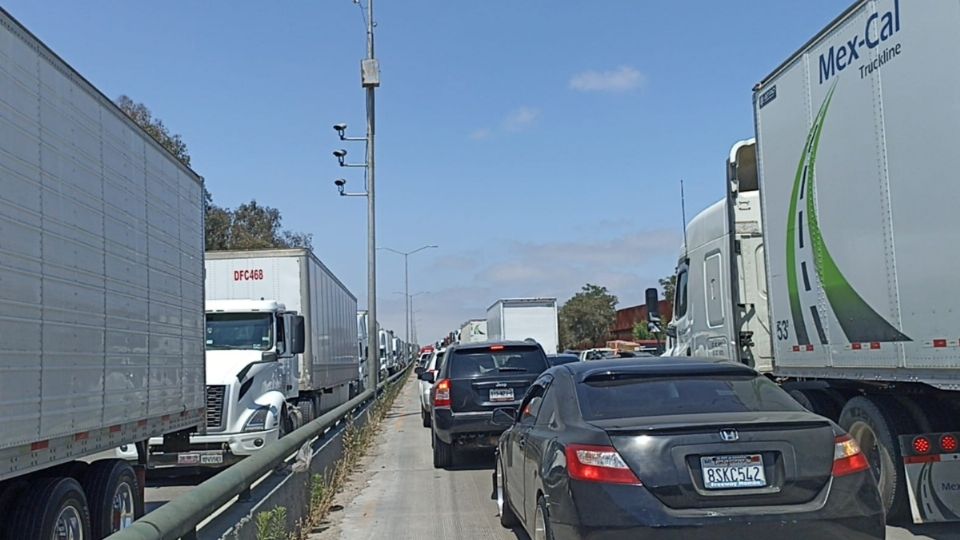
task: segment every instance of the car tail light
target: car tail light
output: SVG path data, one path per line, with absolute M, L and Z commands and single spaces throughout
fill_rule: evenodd
M 926 454 L 930 452 L 932 447 L 930 440 L 926 437 L 922 436 L 918 436 L 913 439 L 912 444 L 913 449 L 916 453 L 921 455 Z
M 862 452 L 857 442 L 848 435 L 842 435 L 835 438 L 835 448 L 834 461 L 832 473 L 834 477 L 839 477 L 863 471 L 869 469 L 869 464 L 866 458 Z
M 451 383 L 450 379 L 443 379 L 438 381 L 434 387 L 435 391 L 434 396 L 434 402 L 433 404 L 434 408 L 451 408 L 451 397 L 450 393 L 451 387 Z
M 958 441 L 956 437 L 949 434 L 947 434 L 940 437 L 940 446 L 943 451 L 948 452 L 956 452 L 958 448 Z
M 572 444 L 565 447 L 568 474 L 572 479 L 592 482 L 620 484 L 643 485 L 626 464 L 616 449 L 610 446 L 579 445 Z

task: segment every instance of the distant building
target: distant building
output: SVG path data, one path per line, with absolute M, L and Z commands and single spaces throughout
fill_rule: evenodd
M 609 340 L 614 340 L 635 341 L 633 330 L 635 324 L 643 320 L 647 320 L 647 310 L 646 305 L 639 305 L 617 310 L 615 323 L 610 331 Z M 672 317 L 672 306 L 665 300 L 660 300 L 659 305 L 660 317 L 669 321 Z

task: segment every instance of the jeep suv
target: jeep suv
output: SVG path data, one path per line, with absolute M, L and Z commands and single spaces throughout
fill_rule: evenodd
M 447 467 L 452 464 L 455 451 L 461 449 L 495 448 L 499 437 L 505 428 L 492 423 L 493 410 L 500 408 L 514 408 L 518 406 L 529 386 L 549 365 L 545 354 L 540 345 L 532 341 L 520 342 L 505 341 L 463 344 L 456 345 L 447 349 L 445 361 L 437 374 L 426 371 L 419 375 L 420 379 L 432 383 L 432 438 L 434 467 Z

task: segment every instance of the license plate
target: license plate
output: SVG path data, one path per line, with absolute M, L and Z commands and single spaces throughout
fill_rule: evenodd
M 201 464 L 223 464 L 223 455 L 219 453 L 215 454 L 201 454 Z
M 179 465 L 196 465 L 200 464 L 200 455 L 197 453 L 181 453 L 177 455 Z
M 728 489 L 762 487 L 767 485 L 763 464 L 762 456 L 757 454 L 747 455 L 711 456 L 701 457 L 701 467 L 705 489 Z
M 511 387 L 506 389 L 491 389 L 489 392 L 489 398 L 491 402 L 499 402 L 514 401 L 514 391 Z

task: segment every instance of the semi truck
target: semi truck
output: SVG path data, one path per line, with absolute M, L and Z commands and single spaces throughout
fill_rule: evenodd
M 487 309 L 486 327 L 489 341 L 513 340 L 520 341 L 532 339 L 539 343 L 546 354 L 557 354 L 559 342 L 557 302 L 555 298 L 514 298 L 498 300 Z
M 471 319 L 462 324 L 459 333 L 459 337 L 460 343 L 472 343 L 487 341 L 487 321 L 484 319 Z
M 129 525 L 144 512 L 143 493 L 147 440 L 154 436 L 177 438 L 204 425 L 203 271 L 204 247 L 202 180 L 121 111 L 118 107 L 4 10 L 0 10 L 0 338 L 0 536 L 7 538 L 103 538 Z M 114 457 L 113 450 L 121 444 L 140 449 L 135 466 Z
M 359 359 L 357 347 L 356 299 L 341 281 L 307 248 L 248 251 L 211 251 L 206 254 L 206 355 L 207 414 L 206 433 L 193 435 L 178 448 L 161 448 L 159 439 L 151 440 L 151 463 L 156 467 L 225 467 L 262 449 L 303 424 L 351 399 L 359 386 Z
M 956 147 L 960 139 L 960 70 L 947 68 L 938 61 L 960 45 L 960 7 L 954 2 L 858 1 L 753 89 L 755 137 L 735 144 L 727 160 L 726 196 L 689 221 L 678 266 L 673 322 L 668 326 L 669 354 L 733 358 L 768 374 L 811 410 L 834 420 L 854 437 L 870 460 L 889 518 L 920 523 L 960 520 L 960 295 L 955 290 L 960 254 L 955 247 L 960 237 L 960 182 L 954 181 L 960 162 Z

